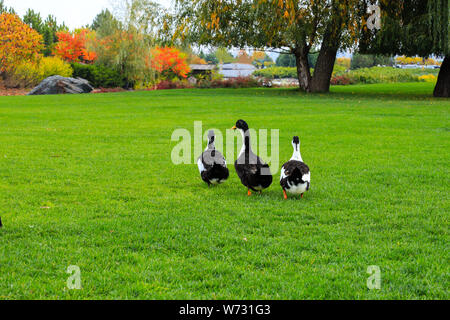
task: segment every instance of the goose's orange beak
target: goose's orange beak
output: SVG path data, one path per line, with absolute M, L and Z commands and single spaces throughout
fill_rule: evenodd
M 234 126 L 233 125 L 232 130 L 236 130 L 237 128 L 238 127 Z

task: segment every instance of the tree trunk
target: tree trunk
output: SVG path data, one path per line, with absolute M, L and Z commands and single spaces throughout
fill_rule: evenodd
M 312 80 L 311 85 L 311 92 L 316 93 L 325 93 L 329 92 L 331 79 L 336 59 L 337 53 L 337 49 L 333 49 L 327 48 L 326 50 L 322 50 L 317 61 Z
M 316 93 L 325 93 L 329 92 L 331 79 L 335 63 L 339 45 L 339 39 L 335 39 L 331 32 L 325 35 L 321 48 L 312 79 L 311 86 L 311 92 Z
M 437 97 L 450 97 L 450 56 L 446 56 L 441 66 L 441 68 L 439 74 L 438 79 L 434 92 L 434 96 Z
M 340 2 L 338 1 L 331 1 L 332 7 L 331 17 L 328 23 L 323 39 L 318 59 L 316 63 L 311 85 L 311 92 L 316 93 L 328 93 L 330 88 L 330 84 L 338 50 L 340 46 L 342 30 L 342 26 L 344 21 L 344 16 L 341 11 Z
M 297 76 L 299 81 L 299 85 L 300 89 L 306 92 L 310 92 L 311 91 L 310 86 L 311 88 L 311 76 L 310 67 L 308 59 L 308 50 L 297 48 L 294 52 L 294 54 L 296 58 L 297 72 Z

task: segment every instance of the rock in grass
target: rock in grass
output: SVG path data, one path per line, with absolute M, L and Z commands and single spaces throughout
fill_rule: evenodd
M 0 218 L 0 229 L 3 225 L 2 224 L 1 217 Z
M 27 94 L 30 95 L 40 95 L 63 94 L 75 94 L 90 93 L 94 89 L 87 80 L 79 78 L 67 78 L 60 76 L 56 75 L 45 79 L 36 87 L 32 91 Z

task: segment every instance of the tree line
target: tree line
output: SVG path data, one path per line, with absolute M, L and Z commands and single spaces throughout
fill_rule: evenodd
M 210 46 L 220 48 L 213 53 L 200 53 L 197 62 L 232 62 L 227 48 L 255 48 L 256 56 L 250 56 L 243 50 L 237 58 L 239 62 L 250 62 L 262 68 L 274 62 L 263 51 L 275 51 L 284 54 L 278 59 L 285 59 L 285 63 L 296 68 L 300 89 L 306 92 L 329 92 L 330 81 L 338 52 L 350 50 L 356 52 L 354 63 L 365 64 L 367 57 L 371 57 L 374 64 L 389 65 L 389 57 L 402 55 L 429 57 L 435 55 L 444 57 L 434 95 L 448 98 L 450 90 L 449 0 L 401 0 L 397 1 L 375 0 L 220 0 L 176 0 L 173 10 L 169 11 L 149 0 L 121 0 L 122 14 L 114 15 L 108 11 L 101 12 L 88 28 L 96 34 L 96 39 L 90 45 L 97 56 L 97 62 L 116 69 L 133 81 L 147 82 L 152 76 L 153 69 L 148 68 L 151 49 L 157 46 L 174 46 L 194 57 L 192 47 Z M 38 13 L 30 9 L 22 19 L 43 37 L 42 54 L 49 55 L 53 52 L 59 33 L 68 29 L 64 24 L 58 24 L 52 15 L 43 20 Z M 14 12 L 13 8 L 7 8 L 0 0 L 0 12 Z M 371 54 L 366 57 L 359 54 Z

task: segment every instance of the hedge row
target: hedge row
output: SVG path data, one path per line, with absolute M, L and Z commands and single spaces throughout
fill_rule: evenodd
M 407 82 L 412 82 L 425 81 L 424 75 L 432 75 L 436 77 L 440 70 L 428 69 L 399 69 L 391 67 L 379 67 L 363 68 L 349 71 L 344 67 L 336 65 L 333 73 L 332 84 L 363 84 L 384 83 Z M 297 72 L 296 68 L 284 67 L 274 67 L 255 71 L 254 76 L 269 79 L 274 79 L 297 78 Z M 432 76 L 425 79 L 427 80 L 434 79 Z M 311 70 L 312 74 L 315 71 Z
M 88 65 L 76 63 L 72 64 L 73 73 L 73 77 L 77 78 L 78 77 L 88 80 L 94 87 L 99 88 L 113 88 L 124 87 L 126 83 L 125 79 L 122 77 L 118 71 L 101 65 Z

